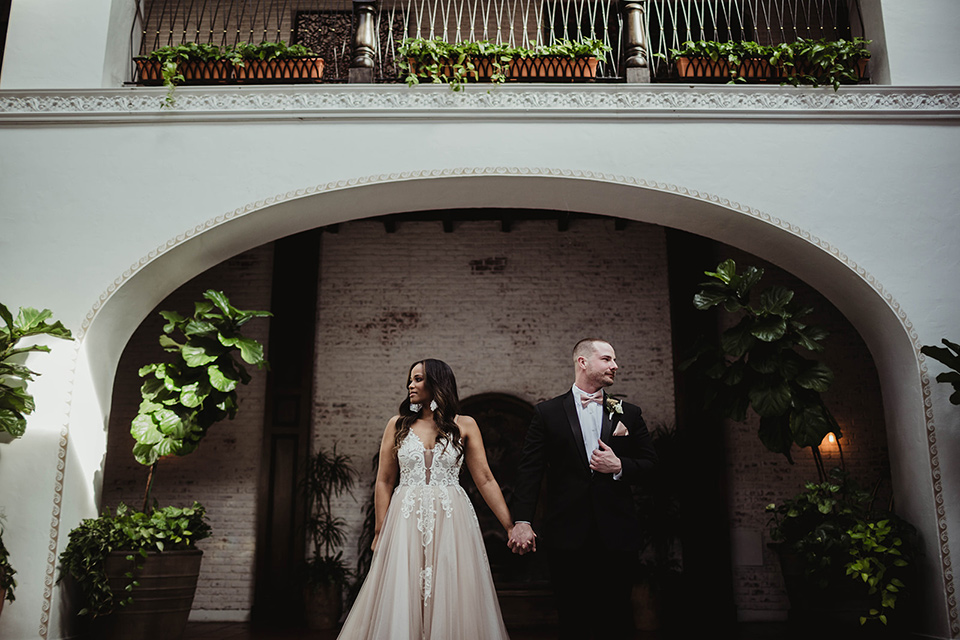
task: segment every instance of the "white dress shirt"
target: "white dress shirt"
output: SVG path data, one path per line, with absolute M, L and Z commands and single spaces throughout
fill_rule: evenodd
M 586 456 L 589 463 L 593 451 L 598 448 L 598 440 L 600 439 L 603 414 L 603 406 L 594 402 L 589 403 L 586 407 L 582 407 L 581 395 L 596 396 L 598 393 L 602 401 L 603 389 L 598 390 L 595 394 L 587 393 L 574 384 L 572 388 L 577 412 L 583 436 Z

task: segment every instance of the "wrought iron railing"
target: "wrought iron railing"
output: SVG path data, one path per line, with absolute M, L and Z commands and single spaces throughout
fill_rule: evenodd
M 685 40 L 752 40 L 765 44 L 794 41 L 798 38 L 849 38 L 863 33 L 857 0 L 386 0 L 358 2 L 351 0 L 139 0 L 133 47 L 142 56 L 159 47 L 192 42 L 234 45 L 241 42 L 282 41 L 307 45 L 326 59 L 324 82 L 346 82 L 357 51 L 373 61 L 369 82 L 397 82 L 401 79 L 395 51 L 405 37 L 439 37 L 453 42 L 484 39 L 513 45 L 550 44 L 561 39 L 599 39 L 612 48 L 598 66 L 598 81 L 624 80 L 628 68 L 645 61 L 654 81 L 670 81 L 670 67 L 662 57 Z M 364 11 L 373 24 L 364 28 Z M 367 31 L 358 38 L 358 29 Z

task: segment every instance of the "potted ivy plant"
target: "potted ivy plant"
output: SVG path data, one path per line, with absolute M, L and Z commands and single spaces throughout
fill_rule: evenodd
M 331 506 L 333 498 L 351 490 L 358 474 L 349 455 L 338 453 L 335 446 L 331 452 L 320 449 L 309 460 L 301 484 L 306 500 L 308 517 L 306 523 L 307 534 L 312 545 L 312 556 L 306 561 L 305 590 L 305 608 L 307 624 L 310 629 L 330 629 L 335 627 L 341 617 L 344 588 L 348 585 L 351 573 L 342 557 L 342 547 L 346 540 L 346 524 L 342 518 L 334 517 Z
M 815 618 L 818 625 L 826 623 L 848 628 L 863 627 L 876 636 L 884 626 L 899 627 L 906 618 L 904 601 L 909 599 L 912 583 L 911 566 L 918 549 L 915 528 L 889 509 L 874 508 L 875 495 L 863 490 L 841 468 L 834 468 L 822 483 L 808 482 L 800 493 L 778 504 L 769 503 L 771 545 L 778 554 L 791 607 L 791 618 L 798 623 Z
M 80 613 L 94 619 L 98 638 L 177 638 L 184 630 L 195 590 L 202 553 L 195 544 L 209 535 L 203 506 L 197 503 L 187 507 L 151 507 L 151 493 L 159 460 L 171 456 L 185 456 L 196 450 L 210 428 L 224 419 L 232 419 L 238 410 L 237 388 L 253 379 L 243 364 L 267 367 L 262 345 L 240 331 L 249 320 L 272 315 L 265 311 L 243 311 L 232 306 L 224 293 L 208 289 L 190 317 L 168 310 L 159 313 L 167 321 L 159 344 L 171 355 L 168 361 L 146 365 L 138 373 L 145 381 L 141 388 L 142 402 L 131 426 L 134 459 L 149 468 L 141 511 L 134 511 L 121 504 L 113 515 L 107 509 L 101 517 L 85 520 L 70 533 L 70 541 L 60 557 L 61 571 L 59 578 L 72 585 L 83 603 Z M 139 591 L 156 588 L 146 584 L 154 578 L 169 586 L 169 573 L 187 578 L 186 583 L 164 588 L 162 597 L 153 596 L 144 606 L 135 605 Z
M 411 87 L 425 80 L 434 83 L 447 83 L 457 92 L 466 82 L 481 81 L 499 84 L 508 80 L 519 81 L 591 79 L 595 78 L 600 56 L 611 49 L 600 40 L 573 41 L 560 40 L 550 45 L 513 46 L 488 40 L 451 43 L 442 39 L 408 38 L 398 47 L 399 67 L 407 72 L 406 81 Z
M 680 47 L 669 49 L 669 56 L 656 54 L 674 62 L 680 79 L 697 79 L 707 81 L 750 82 L 763 82 L 776 81 L 782 84 L 805 85 L 832 85 L 836 91 L 841 84 L 856 83 L 864 78 L 870 54 L 868 46 L 872 41 L 859 38 L 848 40 L 813 40 L 800 38 L 796 41 L 765 46 L 753 41 L 685 41 Z
M 144 56 L 135 57 L 134 61 L 137 66 L 139 79 L 142 84 L 161 84 L 168 88 L 167 104 L 172 102 L 174 88 L 180 84 L 210 84 L 223 83 L 232 79 L 235 59 L 233 51 L 215 44 L 188 42 L 183 44 L 160 47 Z
M 238 82 L 245 83 L 293 82 L 320 82 L 323 74 L 324 59 L 302 44 L 287 45 L 284 41 L 271 42 L 265 41 L 258 44 L 240 43 L 234 46 L 232 50 L 235 67 L 235 76 Z

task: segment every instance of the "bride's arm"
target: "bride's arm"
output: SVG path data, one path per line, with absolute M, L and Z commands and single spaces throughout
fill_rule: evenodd
M 468 416 L 458 416 L 456 420 L 460 430 L 465 449 L 465 461 L 474 483 L 486 503 L 509 535 L 513 527 L 513 521 L 499 486 L 494 477 L 489 467 L 479 427 L 474 419 Z
M 399 466 L 394 448 L 397 416 L 393 416 L 387 424 L 382 438 L 379 455 L 378 469 L 375 487 L 375 523 L 374 538 L 371 546 L 374 551 L 377 547 L 380 533 L 396 482 L 399 471 Z

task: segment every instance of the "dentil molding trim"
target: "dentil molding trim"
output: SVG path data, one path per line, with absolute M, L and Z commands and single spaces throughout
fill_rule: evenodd
M 285 120 L 368 119 L 534 119 L 544 117 L 555 119 L 716 119 L 731 118 L 793 120 L 960 120 L 960 87 L 910 87 L 848 86 L 835 91 L 830 87 L 695 85 L 617 84 L 543 84 L 471 85 L 456 93 L 445 85 L 354 85 L 344 84 L 248 87 L 177 87 L 173 106 L 163 107 L 166 89 L 154 87 L 129 87 L 110 89 L 0 91 L 0 126 L 49 123 L 80 124 L 92 121 L 145 122 L 281 119 Z

